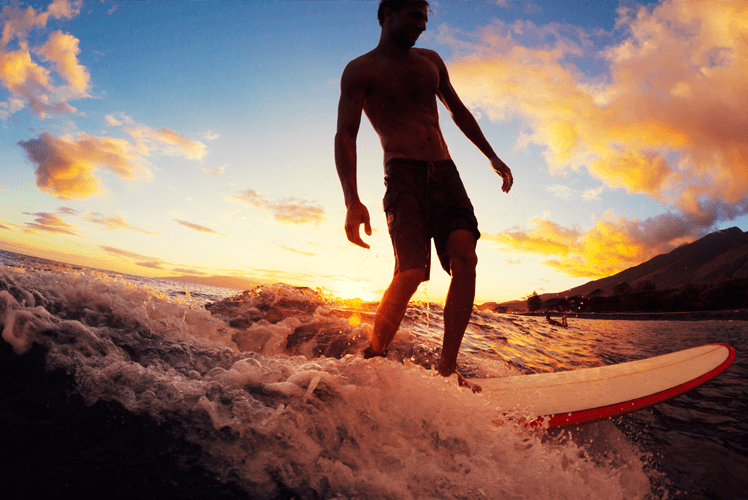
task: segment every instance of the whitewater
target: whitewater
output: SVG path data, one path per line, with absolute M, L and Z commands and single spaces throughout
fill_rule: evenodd
M 738 356 L 728 371 L 701 388 L 652 409 L 571 430 L 534 432 L 504 421 L 487 398 L 459 387 L 455 378 L 438 377 L 432 367 L 439 358 L 443 320 L 441 305 L 430 303 L 412 304 L 386 359 L 363 360 L 360 353 L 368 345 L 376 304 L 340 300 L 323 290 L 276 283 L 243 292 L 111 273 L 0 251 L 0 371 L 0 438 L 3 444 L 0 473 L 16 488 L 13 499 L 68 492 L 81 497 L 133 498 L 464 499 L 586 498 L 597 499 L 744 498 L 748 487 L 748 362 L 748 321 L 698 322 L 571 320 L 568 330 L 549 325 L 542 319 L 474 310 L 457 364 L 467 377 L 500 377 L 592 367 L 639 359 L 712 342 L 730 343 Z

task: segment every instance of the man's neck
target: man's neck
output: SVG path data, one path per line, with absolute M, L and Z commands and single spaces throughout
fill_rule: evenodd
M 405 59 L 411 55 L 413 47 L 402 46 L 396 43 L 393 36 L 383 30 L 379 43 L 375 49 L 378 54 L 391 59 Z

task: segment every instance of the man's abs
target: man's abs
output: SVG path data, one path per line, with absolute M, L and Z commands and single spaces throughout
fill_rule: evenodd
M 379 137 L 384 153 L 384 161 L 394 158 L 404 158 L 428 161 L 438 161 L 450 159 L 449 151 L 438 124 L 433 124 L 420 120 L 399 115 L 393 120 L 389 119 L 383 120 L 370 120 Z

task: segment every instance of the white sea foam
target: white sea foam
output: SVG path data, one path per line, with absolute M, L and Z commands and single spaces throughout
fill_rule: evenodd
M 238 482 L 253 497 L 272 498 L 290 495 L 302 498 L 645 498 L 650 489 L 638 450 L 610 423 L 590 425 L 573 435 L 567 433 L 554 437 L 492 422 L 495 413 L 489 399 L 458 387 L 455 378 L 444 379 L 428 368 L 438 336 L 428 332 L 442 321 L 436 308 L 426 332 L 416 317 L 408 320 L 395 345 L 393 359 L 364 360 L 355 353 L 367 345 L 370 308 L 358 310 L 359 324 L 332 302 L 310 290 L 278 285 L 247 293 L 215 315 L 189 301 L 174 300 L 155 290 L 95 273 L 19 272 L 0 268 L 0 318 L 3 338 L 21 356 L 35 344 L 43 345 L 51 368 L 62 368 L 74 376 L 79 394 L 90 404 L 100 400 L 115 401 L 133 413 L 178 423 L 189 440 L 203 447 L 203 465 L 223 479 Z M 460 362 L 481 374 L 508 374 L 512 370 L 476 345 Z M 509 336 L 511 328 L 489 314 L 480 315 L 484 328 Z

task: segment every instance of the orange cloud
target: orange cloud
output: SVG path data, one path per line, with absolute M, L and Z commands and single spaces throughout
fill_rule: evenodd
M 202 169 L 202 172 L 207 175 L 219 176 L 224 174 L 225 168 L 226 167 L 215 167 L 217 168 L 209 169 Z
M 111 138 L 101 138 L 84 134 L 78 139 L 66 137 L 56 137 L 45 131 L 35 139 L 16 143 L 25 150 L 30 161 L 37 165 L 35 173 L 38 187 L 43 191 L 63 199 L 74 198 L 85 198 L 102 192 L 101 180 L 95 175 L 98 170 L 106 170 L 128 180 L 138 177 L 150 178 L 150 171 L 143 166 L 144 161 L 126 140 Z
M 135 264 L 139 266 L 144 267 L 155 269 L 162 270 L 164 269 L 163 265 L 161 262 L 153 261 L 145 261 L 143 262 L 135 262 Z
M 85 218 L 88 222 L 102 226 L 108 230 L 116 230 L 127 229 L 136 231 L 150 235 L 158 235 L 159 233 L 149 231 L 130 225 L 122 216 L 110 216 L 100 213 L 90 213 L 89 211 Z
M 74 230 L 77 227 L 68 223 L 56 214 L 53 213 L 41 212 L 34 213 L 22 212 L 26 215 L 36 216 L 35 223 L 25 223 L 27 229 L 31 231 L 39 230 L 52 233 L 66 234 L 75 236 L 79 236 L 79 233 Z
M 609 212 L 601 219 L 597 220 L 592 228 L 585 230 L 578 228 L 566 228 L 547 220 L 536 218 L 531 221 L 529 230 L 515 230 L 499 234 L 487 234 L 483 236 L 487 240 L 496 242 L 502 251 L 530 253 L 554 257 L 542 263 L 566 275 L 594 279 L 608 276 L 637 265 L 658 255 L 670 252 L 678 246 L 691 242 L 704 235 L 704 232 L 693 228 L 702 225 L 686 217 L 673 214 L 664 214 L 642 221 L 625 219 Z
M 77 56 L 80 52 L 77 38 L 61 32 L 53 33 L 45 44 L 36 49 L 30 49 L 26 38 L 29 31 L 36 28 L 44 28 L 50 17 L 58 19 L 71 18 L 78 14 L 81 3 L 57 0 L 48 6 L 46 11 L 37 11 L 32 6 L 22 10 L 19 4 L 6 5 L 0 12 L 0 23 L 2 23 L 2 37 L 0 41 L 0 85 L 8 90 L 11 95 L 6 102 L 0 102 L 0 119 L 7 119 L 14 113 L 28 106 L 32 113 L 44 118 L 49 114 L 70 114 L 78 111 L 65 101 L 89 96 L 90 79 L 87 69 L 78 63 Z M 51 68 L 67 83 L 59 86 L 55 85 Z M 31 57 L 32 52 L 48 63 L 50 67 L 44 67 Z M 8 50 L 8 44 L 16 38 L 18 42 L 18 50 Z
M 444 29 L 440 34 L 462 54 L 449 64 L 452 81 L 465 102 L 497 122 L 518 116 L 526 124 L 518 145 L 534 143 L 545 148 L 545 158 L 552 173 L 585 169 L 611 188 L 623 188 L 695 216 L 706 210 L 705 200 L 722 200 L 736 205 L 748 196 L 748 125 L 745 115 L 748 104 L 748 3 L 727 1 L 668 0 L 653 6 L 619 9 L 618 29 L 626 38 L 598 52 L 592 51 L 590 40 L 601 35 L 556 25 L 538 27 L 526 21 L 508 25 L 498 22 L 481 30 L 479 44 L 460 42 Z M 607 65 L 607 71 L 602 77 L 588 77 L 579 61 L 589 62 L 591 57 Z
M 80 52 L 78 39 L 71 35 L 60 32 L 51 34 L 46 44 L 41 47 L 37 52 L 42 58 L 50 62 L 55 68 L 57 73 L 64 78 L 68 85 L 66 89 L 69 95 L 63 96 L 66 99 L 85 97 L 89 97 L 87 91 L 90 86 L 90 76 L 88 70 L 83 66 L 78 63 L 77 56 Z
M 147 156 L 154 151 L 160 154 L 165 154 L 173 156 L 182 156 L 189 159 L 201 160 L 207 153 L 206 147 L 203 143 L 189 139 L 174 131 L 166 128 L 162 128 L 158 130 L 136 122 L 130 117 L 120 113 L 105 116 L 107 123 L 111 126 L 119 126 L 135 140 L 136 147 L 140 153 Z
M 275 246 L 276 246 L 286 251 L 307 256 L 315 256 L 315 254 L 310 252 L 307 252 L 295 249 L 287 246 L 281 243 L 274 242 Z
M 314 223 L 318 223 L 326 220 L 323 207 L 306 200 L 293 197 L 277 201 L 273 201 L 269 200 L 255 191 L 248 189 L 236 195 L 229 196 L 228 198 L 246 203 L 259 209 L 268 211 L 272 213 L 275 219 L 281 222 L 297 224 Z
M 11 5 L 5 5 L 0 12 L 0 19 L 3 23 L 2 36 L 0 40 L 0 46 L 5 47 L 12 38 L 19 38 L 24 39 L 28 31 L 37 28 L 45 27 L 47 22 L 50 17 L 57 19 L 67 18 L 68 19 L 78 15 L 82 0 L 55 0 L 48 5 L 46 11 L 37 11 L 31 6 L 25 9 L 20 8 L 20 3 L 13 2 Z
M 163 269 L 163 265 L 168 264 L 160 258 L 153 258 L 108 246 L 102 246 L 99 248 L 111 254 L 130 259 L 135 261 L 135 264 L 144 267 L 159 269 Z
M 175 219 L 176 222 L 184 226 L 195 230 L 200 232 L 222 236 L 228 236 L 218 232 L 210 228 L 182 220 Z
M 189 268 L 173 268 L 172 271 L 176 273 L 180 273 L 185 274 L 199 276 L 205 276 L 206 274 L 205 272 L 199 271 Z
M 37 185 L 41 190 L 62 198 L 84 198 L 100 193 L 104 190 L 96 172 L 106 170 L 128 180 L 140 177 L 150 179 L 152 173 L 145 166 L 147 162 L 144 157 L 153 153 L 184 156 L 189 159 L 201 159 L 207 153 L 203 143 L 191 140 L 169 129 L 156 130 L 136 122 L 120 112 L 117 117 L 110 115 L 104 117 L 110 126 L 120 126 L 134 141 L 82 134 L 76 139 L 66 136 L 56 137 L 45 131 L 35 139 L 16 143 L 24 148 L 30 161 L 37 165 L 36 171 Z M 75 78 L 76 68 L 70 68 L 71 78 Z

